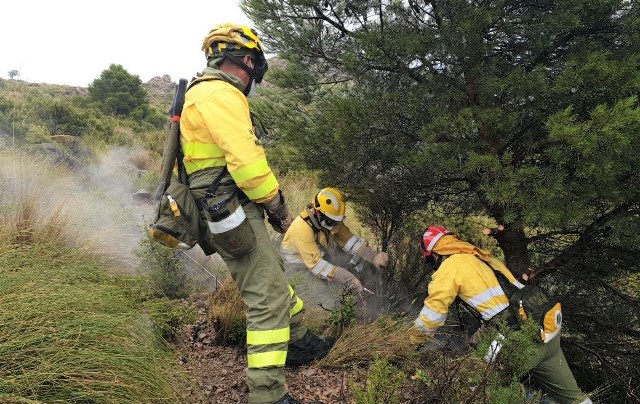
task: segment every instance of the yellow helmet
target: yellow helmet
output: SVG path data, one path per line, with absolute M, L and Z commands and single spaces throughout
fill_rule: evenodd
M 334 221 L 343 221 L 345 217 L 345 213 L 346 207 L 344 195 L 340 191 L 335 188 L 328 187 L 320 190 L 315 196 L 313 204 L 316 210 Z
M 221 56 L 223 52 L 228 51 L 247 49 L 255 52 L 260 55 L 264 55 L 264 50 L 262 42 L 258 36 L 256 31 L 244 25 L 240 25 L 231 23 L 223 23 L 211 29 L 205 37 L 203 41 L 202 48 L 208 58 L 213 58 Z
M 244 25 L 229 23 L 223 23 L 211 29 L 205 37 L 203 41 L 202 48 L 208 61 L 219 59 L 221 60 L 215 62 L 220 64 L 224 57 L 226 56 L 235 63 L 244 68 L 246 67 L 231 53 L 235 51 L 247 51 L 254 56 L 256 63 L 255 67 L 247 70 L 251 76 L 255 78 L 256 83 L 260 83 L 266 72 L 268 67 L 264 53 L 264 47 L 256 31 L 251 28 Z

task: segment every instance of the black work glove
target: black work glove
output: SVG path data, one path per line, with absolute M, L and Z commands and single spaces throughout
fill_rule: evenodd
M 288 208 L 281 190 L 279 190 L 275 197 L 270 201 L 263 204 L 267 213 L 268 221 L 276 232 L 283 234 L 287 231 L 292 221 Z

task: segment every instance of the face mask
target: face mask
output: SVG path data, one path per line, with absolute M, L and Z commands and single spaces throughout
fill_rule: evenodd
M 252 78 L 248 86 L 249 88 L 249 90 L 246 94 L 247 98 L 251 98 L 255 96 L 256 92 L 256 82 L 254 78 Z
M 426 271 L 428 274 L 432 274 L 436 269 L 436 264 L 434 260 L 430 257 L 427 257 L 423 260 Z
M 440 266 L 442 262 L 443 261 L 441 256 L 440 255 L 437 259 L 436 256 L 432 256 L 433 260 L 435 263 L 435 270 L 437 270 Z
M 323 219 L 320 223 L 322 227 L 323 227 L 328 230 L 332 230 L 335 226 L 335 224 L 331 225 L 328 225 L 326 221 L 324 220 Z

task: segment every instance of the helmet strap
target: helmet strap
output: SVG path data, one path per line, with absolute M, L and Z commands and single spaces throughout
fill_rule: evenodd
M 236 65 L 246 71 L 249 76 L 251 80 L 256 80 L 258 73 L 256 67 L 252 68 L 246 65 L 241 58 L 229 52 L 225 52 L 222 57 L 229 60 Z M 254 61 L 255 65 L 258 62 Z
M 314 208 L 311 206 L 313 205 L 310 205 L 306 207 L 306 212 L 309 219 L 312 224 L 315 228 L 319 230 L 323 228 L 317 219 L 316 213 L 319 212 Z

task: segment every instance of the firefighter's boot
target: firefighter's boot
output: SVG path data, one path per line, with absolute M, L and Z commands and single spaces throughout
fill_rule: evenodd
M 301 401 L 297 400 L 292 397 L 287 393 L 286 395 L 279 400 L 274 403 L 275 404 L 306 404 Z M 322 402 L 318 401 L 313 401 L 308 403 L 309 404 L 323 404 Z
M 331 337 L 321 338 L 309 331 L 307 331 L 303 338 L 289 343 L 286 364 L 287 367 L 295 367 L 307 364 L 315 360 L 323 358 L 331 349 L 335 342 L 335 338 Z

